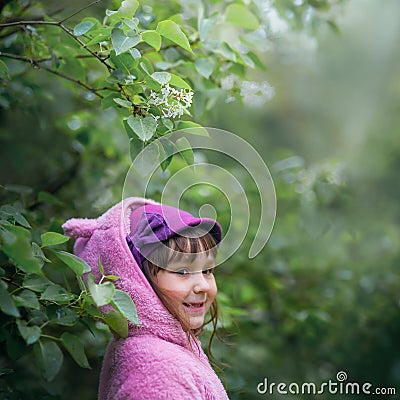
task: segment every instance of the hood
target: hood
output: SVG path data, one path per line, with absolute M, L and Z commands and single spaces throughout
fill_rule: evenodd
M 183 330 L 179 321 L 175 319 L 163 305 L 139 267 L 125 239 L 130 232 L 130 217 L 133 211 L 146 205 L 156 205 L 160 203 L 147 199 L 131 197 L 124 200 L 114 206 L 97 219 L 75 218 L 68 220 L 63 226 L 66 235 L 76 239 L 74 246 L 74 253 L 89 264 L 95 277 L 97 283 L 100 279 L 100 272 L 98 268 L 98 262 L 99 256 L 106 275 L 116 275 L 120 278 L 114 282 L 116 288 L 127 292 L 131 297 L 136 305 L 140 326 L 129 325 L 129 336 L 137 334 L 152 334 L 173 343 L 188 347 L 187 336 Z

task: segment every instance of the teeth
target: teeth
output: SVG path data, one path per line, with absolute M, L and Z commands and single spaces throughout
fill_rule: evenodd
M 184 305 L 188 307 L 193 308 L 201 307 L 204 304 L 202 303 L 184 303 Z

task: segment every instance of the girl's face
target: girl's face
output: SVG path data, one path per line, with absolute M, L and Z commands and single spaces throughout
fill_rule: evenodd
M 168 270 L 160 269 L 156 276 L 157 285 L 173 304 L 179 313 L 187 317 L 191 329 L 197 329 L 202 327 L 206 315 L 217 294 L 217 288 L 213 272 L 215 261 L 213 256 L 201 253 L 192 262 L 188 263 L 183 260 L 170 262 L 168 265 Z

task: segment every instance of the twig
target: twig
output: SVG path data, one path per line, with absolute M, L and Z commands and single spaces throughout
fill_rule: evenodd
M 31 20 L 29 21 L 17 21 L 0 24 L 0 28 L 5 28 L 13 26 L 17 26 L 36 25 L 51 25 L 55 26 L 59 25 L 59 22 L 55 21 L 32 20 Z
M 59 27 L 63 30 L 75 40 L 87 51 L 93 56 L 99 60 L 103 65 L 105 65 L 110 73 L 113 69 L 106 61 L 95 52 L 90 49 L 85 43 L 76 36 L 65 26 L 59 23 Z
M 34 67 L 48 71 L 48 72 L 61 77 L 72 82 L 77 84 L 81 86 L 87 90 L 93 93 L 97 96 L 102 99 L 105 97 L 98 92 L 106 89 L 97 89 L 89 86 L 83 82 L 70 76 L 66 74 L 48 67 L 42 64 L 37 60 L 27 57 L 8 53 L 0 52 L 0 57 L 4 57 L 21 61 L 30 63 Z
M 67 17 L 59 22 L 61 24 L 83 11 L 95 4 L 100 2 L 103 0 L 96 0 L 91 3 L 77 11 L 71 15 Z
M 93 56 L 89 54 L 79 54 L 75 56 L 72 58 L 80 59 L 93 58 Z M 43 62 L 50 61 L 54 58 L 52 57 L 43 57 L 45 58 L 36 59 L 37 62 Z M 67 59 L 70 57 L 61 56 L 57 56 L 57 59 L 62 60 Z
M 75 40 L 86 51 L 90 54 L 86 57 L 93 57 L 100 61 L 111 73 L 114 69 L 107 61 L 109 57 L 103 57 L 91 49 L 77 36 L 66 26 L 63 23 L 74 16 L 93 5 L 102 1 L 103 0 L 94 0 L 88 5 L 82 8 L 66 18 L 59 21 L 46 21 L 40 20 L 16 21 L 0 24 L 0 30 L 6 28 L 11 27 L 22 28 L 30 25 L 55 26 L 61 29 Z M 34 59 L 29 57 L 0 52 L 0 56 L 6 57 L 30 63 L 34 67 L 43 69 L 53 74 L 61 77 L 75 83 L 101 98 L 105 97 L 98 92 L 109 88 L 96 89 L 89 86 L 83 82 L 68 75 L 42 64 L 42 62 L 48 61 L 48 58 Z M 78 55 L 77 58 L 85 57 L 83 55 Z M 122 86 L 120 86 L 120 91 L 124 91 Z M 0 35 L 3 37 L 8 35 Z
M 52 26 L 56 26 L 60 28 L 69 35 L 83 47 L 87 51 L 94 57 L 98 59 L 110 72 L 113 70 L 113 67 L 105 61 L 105 59 L 100 56 L 92 50 L 68 28 L 62 24 L 62 21 L 56 22 L 58 21 L 36 21 L 30 20 L 32 21 L 21 21 L 5 23 L 0 25 L 0 29 L 15 26 L 41 25 L 45 26 L 46 25 Z

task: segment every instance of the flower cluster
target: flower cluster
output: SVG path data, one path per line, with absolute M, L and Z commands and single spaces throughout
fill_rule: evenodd
M 158 107 L 161 111 L 163 117 L 168 118 L 176 118 L 182 116 L 184 113 L 189 114 L 188 107 L 189 109 L 191 105 L 193 100 L 193 91 L 185 89 L 176 89 L 172 87 L 168 84 L 162 87 L 161 93 L 151 91 L 148 101 L 148 105 Z M 158 119 L 157 117 L 154 118 Z
M 269 83 L 265 81 L 260 83 L 252 81 L 243 81 L 241 85 L 240 95 L 241 95 L 245 104 L 251 106 L 260 107 L 273 98 L 275 94 L 275 90 Z
M 261 82 L 261 83 L 253 81 L 241 81 L 237 76 L 233 74 L 229 74 L 221 79 L 220 83 L 223 90 L 230 91 L 235 89 L 235 87 L 239 87 L 240 91 L 240 95 L 244 103 L 249 106 L 256 107 L 260 107 L 273 98 L 275 94 L 275 89 L 266 81 Z M 235 98 L 232 96 L 228 96 L 228 98 L 224 101 L 229 102 L 234 101 Z

